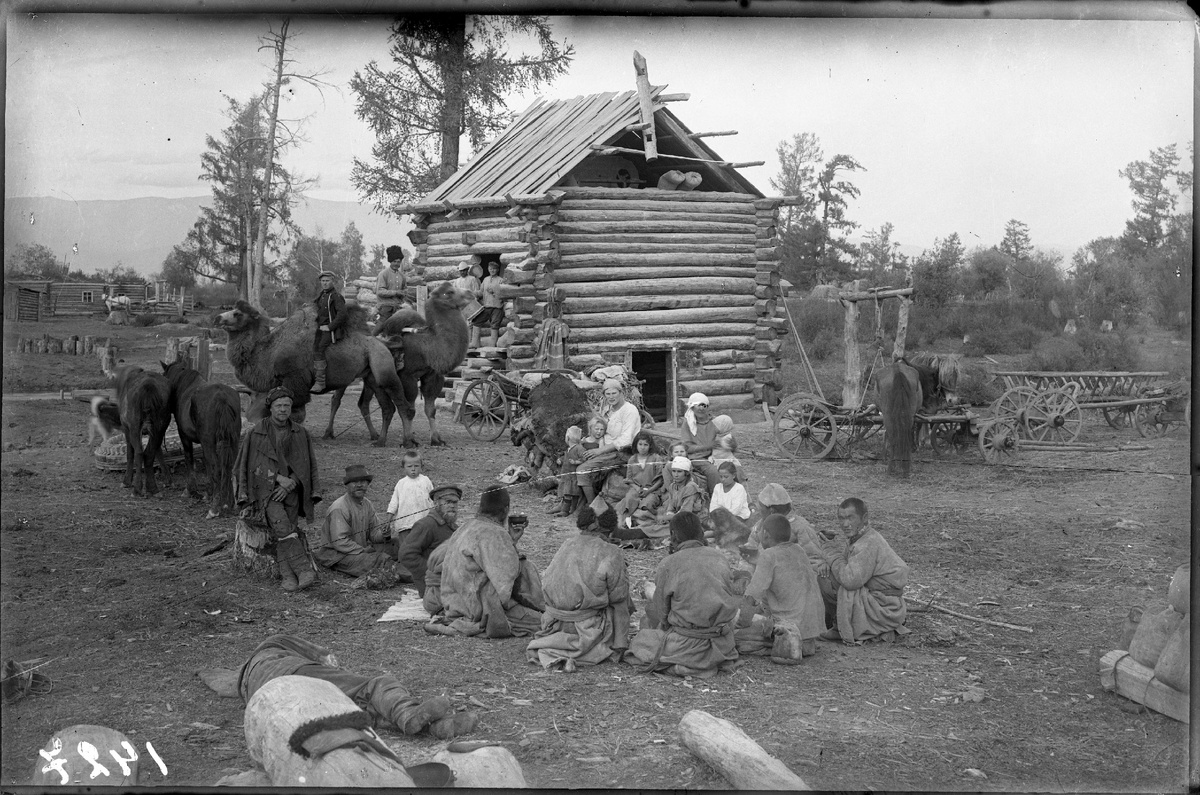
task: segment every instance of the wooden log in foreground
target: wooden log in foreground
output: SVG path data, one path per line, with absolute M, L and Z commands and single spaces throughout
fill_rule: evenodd
M 454 788 L 486 788 L 493 789 L 524 788 L 528 787 L 519 763 L 510 751 L 501 746 L 489 746 L 466 753 L 454 753 L 447 750 L 439 751 L 431 761 L 447 765 L 454 772 Z
M 305 759 L 291 750 L 289 740 L 297 728 L 311 721 L 363 711 L 331 682 L 309 677 L 285 676 L 269 681 L 251 697 L 244 714 L 245 735 L 250 756 L 265 769 L 275 787 L 320 786 L 340 789 L 354 787 L 414 787 L 414 782 L 401 763 L 376 752 L 368 752 L 352 748 L 336 749 L 317 758 Z
M 772 756 L 734 724 L 700 710 L 692 710 L 685 714 L 678 725 L 683 743 L 691 752 L 717 771 L 737 790 L 808 790 L 806 783 L 779 760 Z
M 1101 657 L 1099 671 L 1101 683 L 1105 690 L 1112 691 L 1181 722 L 1188 723 L 1190 701 L 1189 694 L 1175 690 L 1154 677 L 1154 670 L 1139 663 L 1124 650 L 1113 650 Z

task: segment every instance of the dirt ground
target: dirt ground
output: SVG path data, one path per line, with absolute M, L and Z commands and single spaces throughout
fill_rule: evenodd
M 2 714 L 2 784 L 26 783 L 42 746 L 57 729 L 92 722 L 122 731 L 140 746 L 151 740 L 170 772 L 144 764 L 141 784 L 165 786 L 209 786 L 226 773 L 250 769 L 239 701 L 217 698 L 195 675 L 201 667 L 237 667 L 260 640 L 276 632 L 292 632 L 328 646 L 351 671 L 395 673 L 420 695 L 444 694 L 483 715 L 477 737 L 500 741 L 518 757 L 530 785 L 542 788 L 726 789 L 726 781 L 682 747 L 676 728 L 683 713 L 698 708 L 732 721 L 815 788 L 962 791 L 1179 791 L 1186 785 L 1188 727 L 1102 690 L 1097 673 L 1100 656 L 1116 647 L 1129 606 L 1164 607 L 1170 576 L 1190 554 L 1188 440 L 1183 436 L 1141 441 L 1132 430 L 1114 431 L 1095 413 L 1086 413 L 1083 441 L 1145 447 L 1118 453 L 1023 453 L 1009 465 L 987 466 L 974 448 L 941 459 L 922 449 L 908 481 L 893 480 L 877 460 L 792 463 L 778 458 L 766 422 L 741 422 L 737 430 L 752 493 L 771 480 L 789 489 L 800 512 L 818 528 L 832 526 L 838 501 L 854 494 L 869 502 L 871 522 L 911 566 L 910 599 L 1033 629 L 1030 633 L 965 621 L 934 611 L 912 612 L 905 644 L 853 647 L 825 643 L 800 667 L 779 666 L 753 656 L 735 673 L 704 681 L 638 674 L 630 666 L 607 664 L 573 674 L 547 674 L 524 661 L 525 640 L 456 639 L 426 635 L 417 623 L 376 623 L 399 593 L 350 590 L 347 579 L 327 573 L 316 588 L 294 595 L 233 573 L 224 552 L 204 558 L 202 552 L 234 525 L 232 519 L 204 520 L 205 505 L 186 496 L 178 473 L 173 487 L 150 499 L 133 499 L 118 474 L 97 469 L 86 441 L 87 404 L 72 400 L 14 400 L 12 393 L 98 385 L 98 362 L 91 357 L 20 356 L 7 349 L 4 363 L 1 645 L 3 659 L 47 658 L 54 691 L 6 706 Z M 476 443 L 443 412 L 447 448 L 422 448 L 430 478 L 463 483 L 469 502 L 520 454 L 506 439 Z M 400 472 L 399 448 L 373 449 L 349 401 L 337 421 L 338 438 L 316 443 L 324 492 L 335 498 L 344 466 L 363 462 L 377 475 L 369 495 L 381 507 Z M 513 487 L 513 508 L 532 517 L 523 548 L 543 568 L 573 526 L 546 517 L 545 506 L 527 486 Z M 195 333 L 184 326 L 119 330 L 124 359 L 156 368 L 168 335 Z M 408 762 L 423 761 L 445 746 L 434 739 L 407 740 L 386 729 L 382 734 Z M 651 577 L 663 551 L 627 552 L 633 582 Z M 42 324 L 54 336 L 113 331 L 94 321 Z M 318 436 L 327 419 L 328 397 L 312 403 L 307 426 Z M 229 365 L 218 355 L 213 377 L 233 384 Z M 962 700 L 971 686 L 982 689 L 983 701 Z M 417 438 L 428 440 L 428 427 L 418 418 Z

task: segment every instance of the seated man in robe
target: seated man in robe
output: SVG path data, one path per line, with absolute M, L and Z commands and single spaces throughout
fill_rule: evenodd
M 904 624 L 906 612 L 903 590 L 907 583 L 909 567 L 893 550 L 884 538 L 868 524 L 867 507 L 859 498 L 848 498 L 840 504 L 837 514 L 844 541 L 839 542 L 835 536 L 821 534 L 821 549 L 830 571 L 829 580 L 820 584 L 827 607 L 836 611 L 836 626 L 820 634 L 822 639 L 855 643 L 871 640 L 893 641 L 897 635 L 909 634 Z
M 821 550 L 818 534 L 804 517 L 794 511 L 791 495 L 778 483 L 768 483 L 759 493 L 755 510 L 751 517 L 753 525 L 748 541 L 741 551 L 746 562 L 743 567 L 753 571 L 759 553 L 763 545 L 763 524 L 770 515 L 779 515 L 787 519 L 792 531 L 791 540 L 795 542 L 804 550 L 824 592 L 829 589 L 828 568 Z M 830 610 L 826 616 L 826 626 L 832 625 L 834 618 Z
M 508 522 L 510 499 L 506 488 L 493 488 L 483 491 L 476 516 L 462 525 L 443 546 L 446 550 L 441 572 L 440 597 L 445 612 L 425 627 L 432 634 L 484 635 L 489 638 L 531 636 L 540 628 L 544 599 L 538 572 L 519 552 L 516 545 L 526 526 Z
M 281 634 L 270 637 L 256 648 L 237 675 L 237 690 L 246 704 L 262 686 L 274 679 L 290 675 L 311 677 L 331 682 L 376 720 L 392 724 L 408 736 L 426 731 L 438 738 L 446 739 L 473 731 L 478 721 L 478 716 L 470 711 L 456 713 L 450 699 L 444 696 L 418 700 L 395 676 L 385 674 L 369 677 L 353 673 L 339 666 L 337 660 L 328 650 L 296 636 Z
M 435 618 L 443 612 L 444 608 L 441 599 L 441 584 L 442 570 L 448 545 L 444 543 L 434 549 L 428 560 L 424 577 L 424 583 L 425 589 L 422 595 L 423 606 L 428 613 Z
M 763 548 L 744 594 L 756 607 L 753 623 L 737 630 L 735 641 L 740 654 L 764 653 L 771 650 L 775 633 L 781 630 L 784 622 L 789 622 L 802 639 L 802 650 L 805 657 L 816 653 L 816 640 L 825 629 L 822 594 L 807 554 L 792 538 L 792 529 L 785 516 L 774 514 L 764 520 Z M 739 621 L 739 628 L 747 622 Z
M 528 660 L 548 668 L 560 664 L 567 673 L 576 670 L 576 665 L 594 665 L 612 658 L 619 660 L 628 647 L 629 618 L 632 608 L 624 552 L 604 539 L 604 532 L 592 507 L 585 505 L 579 509 L 577 520 L 579 535 L 565 540 L 542 575 L 546 603 L 541 629 L 527 647 Z M 611 516 L 610 526 L 615 526 L 615 514 L 610 507 L 605 513 Z
M 314 558 L 324 567 L 357 577 L 367 577 L 366 583 L 373 588 L 391 587 L 398 582 L 412 582 L 411 574 L 392 560 L 387 524 L 379 522 L 373 504 L 365 495 L 374 476 L 360 463 L 346 467 L 343 482 L 347 491 L 331 505 L 321 525 L 319 545 L 313 550 Z
M 660 564 L 655 574 L 653 595 L 646 606 L 646 621 L 631 643 L 627 659 L 647 672 L 660 671 L 680 676 L 712 677 L 719 671 L 733 671 L 737 666 L 738 657 L 734 635 L 740 600 L 733 592 L 731 571 L 721 551 L 704 545 L 703 528 L 695 514 L 683 512 L 673 517 L 670 524 L 673 550 Z

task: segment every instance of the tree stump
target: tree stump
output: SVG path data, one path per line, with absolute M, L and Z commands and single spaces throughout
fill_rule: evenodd
M 92 354 L 94 350 L 96 338 L 92 335 L 88 335 L 83 338 L 84 346 L 84 353 L 88 354 Z
M 51 338 L 48 343 L 47 348 L 47 352 L 53 354 L 61 354 L 64 349 L 64 341 L 57 338 Z
M 111 325 L 130 325 L 131 319 L 130 313 L 124 309 L 114 309 L 110 313 L 106 322 Z
M 79 338 L 77 335 L 70 335 L 64 343 L 64 348 L 63 352 L 70 355 L 75 355 L 77 350 L 77 346 Z
M 243 518 L 238 518 L 235 525 L 235 535 L 231 566 L 236 574 L 249 574 L 252 578 L 278 582 L 281 576 L 275 554 L 275 548 L 267 530 L 249 524 Z
M 115 372 L 118 347 L 108 344 L 104 346 L 97 348 L 99 355 L 102 372 L 107 376 L 112 376 Z
M 773 757 L 734 724 L 700 710 L 692 710 L 684 715 L 678 727 L 684 745 L 694 754 L 719 772 L 736 790 L 809 790 L 804 781 L 790 770 L 779 760 Z
M 309 786 L 342 789 L 364 787 L 409 788 L 415 784 L 400 762 L 373 751 L 364 751 L 354 747 L 336 749 L 316 758 L 306 759 L 291 750 L 289 741 L 298 728 L 313 721 L 363 712 L 353 701 L 334 685 L 324 680 L 300 676 L 284 676 L 268 682 L 251 697 L 244 714 L 245 735 L 250 756 L 265 769 L 275 787 Z

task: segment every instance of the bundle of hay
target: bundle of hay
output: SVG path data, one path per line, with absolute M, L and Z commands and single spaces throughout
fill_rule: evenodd
M 535 442 L 545 455 L 553 461 L 566 453 L 565 433 L 570 426 L 577 425 L 585 429 L 592 412 L 586 393 L 565 376 L 559 373 L 553 373 L 532 389 L 530 396 L 530 413 Z

